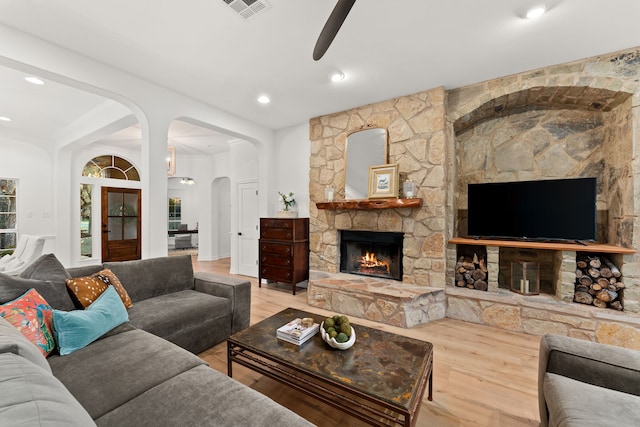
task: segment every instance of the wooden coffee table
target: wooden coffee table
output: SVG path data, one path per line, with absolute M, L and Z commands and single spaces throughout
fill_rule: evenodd
M 386 426 L 395 425 L 414 426 L 427 384 L 428 388 L 428 399 L 432 401 L 432 381 L 433 347 L 430 343 L 367 327 L 353 324 L 357 338 L 353 347 L 343 351 L 331 348 L 321 338 L 319 333 L 301 346 L 288 343 L 276 338 L 276 329 L 295 318 L 313 317 L 320 324 L 324 316 L 288 308 L 228 338 L 228 375 L 232 377 L 232 361 L 290 386 L 372 425 Z

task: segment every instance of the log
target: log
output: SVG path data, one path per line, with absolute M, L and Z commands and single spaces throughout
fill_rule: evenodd
M 596 256 L 597 257 L 590 258 L 589 261 L 589 265 L 593 268 L 597 269 L 601 268 L 602 263 L 601 262 L 600 258 Z
M 470 277 L 466 278 L 466 283 L 470 285 L 473 285 L 475 281 L 473 278 L 474 277 Z
M 622 282 L 617 282 L 615 285 L 618 291 L 619 290 L 623 289 L 625 288 L 625 284 Z
M 580 279 L 583 275 L 583 271 L 579 269 L 577 269 L 575 273 L 576 274 L 576 278 Z
M 614 277 L 613 277 L 609 279 L 609 283 L 614 285 L 618 282 L 616 278 Z
M 578 303 L 586 304 L 590 305 L 593 304 L 593 298 L 589 293 L 583 292 L 575 292 L 574 297 L 574 301 Z
M 607 307 L 607 303 L 598 299 L 594 299 L 593 301 L 593 305 L 599 308 L 605 308 Z
M 466 287 L 470 289 L 475 289 L 474 285 L 472 284 L 467 284 Z
M 457 269 L 456 270 L 457 273 L 459 273 L 463 274 L 467 272 L 467 269 L 461 266 Z
M 455 280 L 456 282 L 459 281 L 464 281 L 464 277 L 463 274 L 459 273 L 455 273 L 454 278 L 455 276 Z
M 462 263 L 462 265 L 465 269 L 470 270 L 474 270 L 476 265 L 469 261 L 469 262 L 466 261 Z
M 588 264 L 587 263 L 586 261 L 582 260 L 578 261 L 577 260 L 577 264 L 578 268 L 582 269 L 586 269 Z
M 606 267 L 602 267 L 600 270 L 600 273 L 601 277 L 607 278 L 611 278 L 613 275 L 612 271 L 610 269 Z
M 598 269 L 594 268 L 589 268 L 587 271 L 587 272 L 592 278 L 596 278 L 600 277 L 600 272 Z
M 456 281 L 456 286 L 461 287 L 465 287 L 466 285 L 466 281 L 462 280 L 458 281 Z
M 486 273 L 479 269 L 477 269 L 472 272 L 472 276 L 476 281 L 480 280 L 484 280 L 486 277 Z
M 620 271 L 608 258 L 604 257 L 603 256 L 602 260 L 607 267 L 609 269 L 610 269 L 614 277 L 618 278 L 622 276 Z
M 474 264 L 475 265 L 479 264 L 479 262 L 478 257 L 476 253 L 474 253 L 472 261 Z
M 611 286 L 610 285 L 609 281 L 605 278 L 600 277 L 602 278 L 597 279 L 598 286 L 599 284 L 603 289 L 609 287 L 607 286 Z
M 484 259 L 481 259 L 479 263 L 479 267 L 483 272 L 487 273 L 488 271 L 487 267 L 486 267 Z
M 599 284 L 595 283 L 591 285 L 591 289 L 597 292 L 602 290 L 602 288 Z
M 588 276 L 582 276 L 578 281 L 580 284 L 588 287 L 589 286 L 593 283 L 593 280 Z
M 610 302 L 612 300 L 611 295 L 606 291 L 608 290 L 600 290 L 596 295 L 596 297 L 597 299 L 606 303 L 606 302 Z
M 474 283 L 475 290 L 476 289 L 483 291 L 486 291 L 488 287 L 488 285 L 486 281 L 482 280 L 479 280 Z
M 613 291 L 615 292 L 619 289 L 614 285 L 610 285 L 612 284 L 608 285 L 607 289 L 610 291 Z
M 576 284 L 575 291 L 578 292 L 588 292 L 589 288 L 590 287 L 586 286 L 578 284 L 577 286 Z

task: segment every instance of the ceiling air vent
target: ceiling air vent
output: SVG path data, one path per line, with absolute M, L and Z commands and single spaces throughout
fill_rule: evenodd
M 243 18 L 248 19 L 269 8 L 269 4 L 264 0 L 221 0 L 228 5 Z

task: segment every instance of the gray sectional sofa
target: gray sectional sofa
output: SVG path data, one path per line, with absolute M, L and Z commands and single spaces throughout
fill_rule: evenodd
M 542 337 L 540 348 L 538 388 L 541 427 L 640 426 L 640 352 L 628 349 L 557 335 L 546 335 Z
M 129 321 L 116 327 L 89 345 L 68 355 L 52 354 L 46 358 L 14 327 L 0 316 L 0 414 L 6 425 L 113 426 L 250 426 L 304 426 L 312 424 L 263 395 L 225 375 L 210 368 L 194 354 L 225 340 L 228 335 L 249 325 L 250 284 L 246 281 L 211 274 L 193 273 L 190 257 L 173 257 L 105 264 L 100 266 L 64 269 L 54 257 L 45 255 L 19 278 L 0 274 L 0 304 L 12 300 L 34 287 L 54 309 L 71 310 L 76 308 L 66 289 L 64 278 L 85 276 L 107 267 L 118 277 L 134 302 L 128 311 Z

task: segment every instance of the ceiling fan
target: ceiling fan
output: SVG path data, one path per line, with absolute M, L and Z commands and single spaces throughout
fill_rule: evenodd
M 319 36 L 313 51 L 313 59 L 317 61 L 325 54 L 350 11 L 356 0 L 338 0 L 336 5 L 324 26 Z

